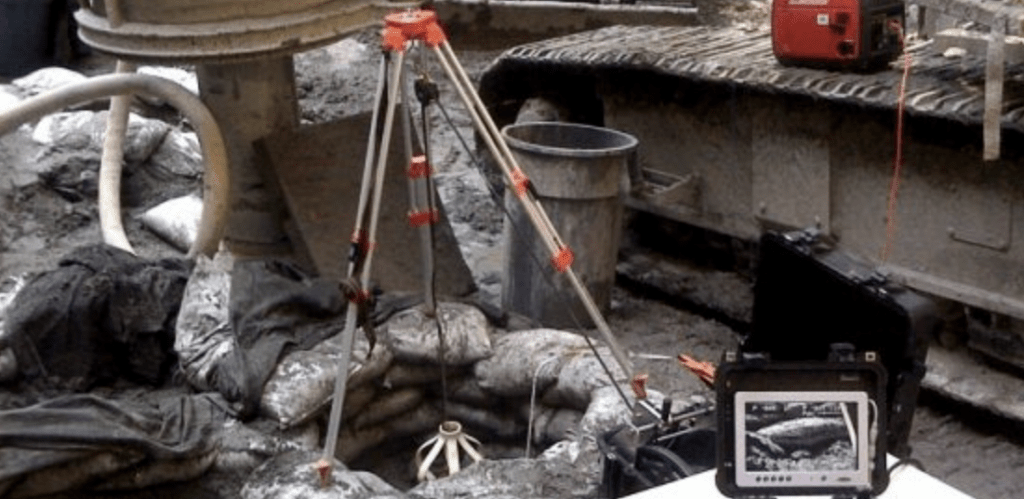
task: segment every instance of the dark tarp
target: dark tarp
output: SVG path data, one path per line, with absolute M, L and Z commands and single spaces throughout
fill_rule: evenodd
M 340 332 L 344 326 L 344 313 L 347 302 L 337 282 L 326 279 L 309 277 L 293 265 L 277 260 L 236 260 L 231 275 L 230 309 L 232 326 L 241 355 L 233 355 L 221 359 L 231 365 L 217 367 L 221 374 L 217 388 L 229 400 L 242 403 L 242 416 L 254 415 L 258 410 L 263 388 L 283 354 L 292 349 L 308 349 L 327 338 Z
M 155 391 L 140 399 L 117 401 L 86 394 L 64 396 L 24 408 L 0 411 L 0 497 L 29 497 L 66 490 L 142 486 L 174 479 L 194 478 L 206 470 L 217 450 L 216 432 L 226 423 L 226 402 L 217 394 L 159 396 Z M 173 469 L 165 463 L 175 463 Z
M 69 389 L 84 390 L 113 379 L 122 378 L 156 384 L 161 382 L 173 360 L 173 325 L 191 267 L 190 261 L 178 259 L 146 260 L 108 245 L 92 245 L 75 249 L 59 262 L 58 268 L 35 276 L 18 294 L 8 310 L 4 334 L 0 334 L 0 349 L 11 345 L 23 377 L 30 378 L 41 376 L 60 379 Z

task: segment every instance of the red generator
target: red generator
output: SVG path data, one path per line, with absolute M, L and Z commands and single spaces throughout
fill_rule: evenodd
M 895 59 L 902 50 L 900 35 L 904 21 L 904 3 L 890 0 L 773 0 L 771 26 L 773 54 L 782 64 L 834 68 L 874 69 L 883 66 Z

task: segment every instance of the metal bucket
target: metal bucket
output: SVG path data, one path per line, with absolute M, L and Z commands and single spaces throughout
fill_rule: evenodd
M 614 130 L 584 125 L 552 122 L 528 122 L 508 125 L 501 131 L 515 158 L 534 186 L 539 200 L 561 238 L 575 254 L 573 268 L 603 312 L 609 308 L 621 231 L 624 191 L 622 187 L 627 162 L 638 143 L 636 137 Z M 505 309 L 529 316 L 549 327 L 594 327 L 585 308 L 566 278 L 555 270 L 550 261 L 551 257 L 513 192 L 506 190 L 505 203 L 510 215 L 510 223 L 505 223 L 503 302 Z

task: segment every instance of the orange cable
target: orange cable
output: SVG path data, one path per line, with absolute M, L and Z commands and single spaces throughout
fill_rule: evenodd
M 901 172 L 903 164 L 903 129 L 905 110 L 906 87 L 911 65 L 911 56 L 906 50 L 903 28 L 897 19 L 890 22 L 889 28 L 897 33 L 900 39 L 901 51 L 904 56 L 904 69 L 900 85 L 897 104 L 896 148 L 894 157 L 893 174 L 890 186 L 887 205 L 885 239 L 879 256 L 882 263 L 887 262 L 895 236 L 895 230 L 896 202 L 900 184 Z

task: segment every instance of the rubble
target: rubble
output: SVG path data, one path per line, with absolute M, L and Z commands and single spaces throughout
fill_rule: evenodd
M 246 499 L 379 499 L 406 497 L 400 491 L 372 473 L 348 470 L 342 463 L 334 463 L 328 486 L 322 487 L 312 465 L 322 456 L 310 451 L 294 451 L 275 456 L 267 461 L 253 472 L 241 490 L 241 498 Z
M 13 80 L 12 84 L 21 91 L 24 97 L 29 97 L 49 91 L 60 87 L 85 81 L 87 77 L 81 73 L 64 68 L 53 66 L 37 70 L 23 77 Z

